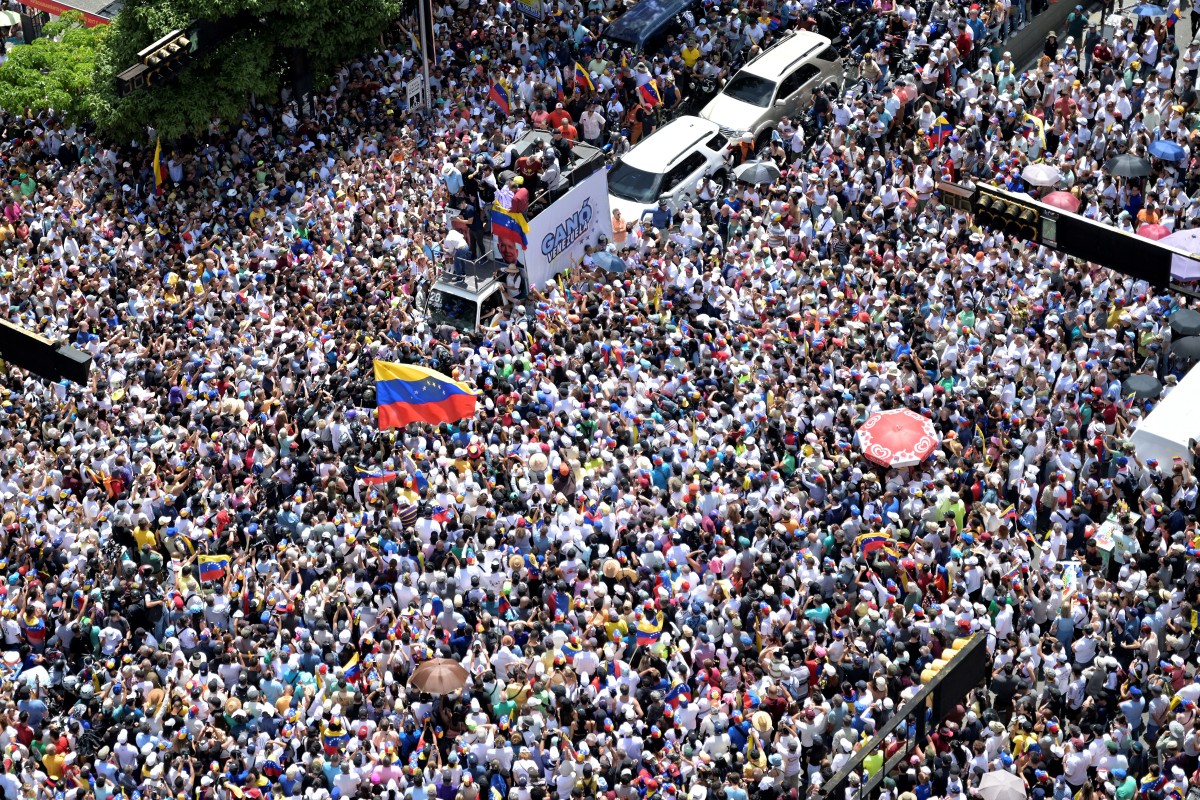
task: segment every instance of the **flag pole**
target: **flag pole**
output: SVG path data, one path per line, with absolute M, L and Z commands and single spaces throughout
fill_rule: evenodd
M 430 113 L 432 105 L 429 66 L 429 49 L 434 46 L 429 17 L 430 0 L 419 0 L 419 16 L 422 68 L 424 85 L 423 90 L 423 103 L 426 111 Z

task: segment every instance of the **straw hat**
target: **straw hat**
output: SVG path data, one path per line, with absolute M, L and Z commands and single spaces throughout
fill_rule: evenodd
M 761 733 L 764 733 L 771 730 L 773 726 L 773 721 L 769 714 L 763 711 L 758 711 L 752 715 L 751 722 L 753 728 Z

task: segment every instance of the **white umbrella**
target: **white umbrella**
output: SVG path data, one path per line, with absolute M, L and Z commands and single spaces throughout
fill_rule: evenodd
M 1193 255 L 1189 256 L 1172 254 L 1171 277 L 1178 281 L 1194 281 L 1200 279 L 1200 229 L 1192 228 L 1176 231 L 1160 240 L 1158 244 L 1167 245 Z
M 1057 184 L 1062 176 L 1060 171 L 1052 165 L 1043 163 L 1035 163 L 1027 165 L 1021 175 L 1024 181 L 1035 186 L 1052 186 Z
M 978 788 L 978 796 L 984 800 L 1026 800 L 1026 787 L 1023 778 L 1007 771 L 994 771 L 984 775 L 980 781 Z

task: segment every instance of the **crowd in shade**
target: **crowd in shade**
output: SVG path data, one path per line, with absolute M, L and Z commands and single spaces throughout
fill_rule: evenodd
M 1171 319 L 1186 302 L 1126 276 L 980 227 L 936 191 L 938 180 L 985 183 L 1057 198 L 1114 227 L 1188 229 L 1199 215 L 1196 87 L 1200 45 L 1174 36 L 1178 13 L 1126 18 L 1109 31 L 1078 8 L 1035 65 L 1015 64 L 1003 41 L 1029 21 L 1038 3 L 876 2 L 862 9 L 896 45 L 866 40 L 842 93 L 814 100 L 813 119 L 786 119 L 762 149 L 782 174 L 771 184 L 702 187 L 696 204 L 613 226 L 604 245 L 627 269 L 599 270 L 593 254 L 546 286 L 524 286 L 477 332 L 432 325 L 413 298 L 447 263 L 447 239 L 482 238 L 510 141 L 532 127 L 624 150 L 675 112 L 691 73 L 720 79 L 781 35 L 831 12 L 800 0 L 718 3 L 697 11 L 696 26 L 651 53 L 603 47 L 598 33 L 620 7 L 550 1 L 540 23 L 508 4 L 458 2 L 438 8 L 432 113 L 409 106 L 406 89 L 421 63 L 407 27 L 389 30 L 386 49 L 348 61 L 308 109 L 261 105 L 189 142 L 162 143 L 164 172 L 155 186 L 154 137 L 117 147 L 51 116 L 3 119 L 0 290 L 10 320 L 92 356 L 90 385 L 55 384 L 14 368 L 0 376 L 1 759 L 4 800 L 436 800 L 771 800 L 806 797 L 836 800 L 1196 800 L 1199 745 L 1197 482 L 1190 460 L 1141 459 L 1128 439 L 1156 405 L 1129 387 L 1152 375 L 1168 397 L 1190 365 L 1171 354 Z M 442 373 L 474 399 L 474 413 L 452 423 L 380 428 L 375 362 Z M 983 637 L 988 667 L 947 717 L 889 725 L 922 687 L 921 674 L 958 641 Z M 904 417 L 929 432 L 909 458 L 881 458 L 867 446 L 875 420 Z M 1142 176 L 1114 178 L 1103 165 L 1122 154 L 1146 165 Z M 1052 184 L 1026 185 L 1029 165 L 1050 169 Z M 663 101 L 651 107 L 637 88 L 653 78 Z M 1009 796 L 991 794 L 995 773 L 1009 773 Z

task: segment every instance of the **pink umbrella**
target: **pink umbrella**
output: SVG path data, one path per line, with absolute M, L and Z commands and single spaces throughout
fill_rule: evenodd
M 1152 224 L 1148 223 L 1140 226 L 1137 231 L 1137 235 L 1153 240 L 1160 240 L 1170 235 L 1171 231 L 1161 224 Z
M 1071 193 L 1063 191 L 1055 191 L 1046 195 L 1042 200 L 1045 204 L 1070 212 L 1074 213 L 1078 211 L 1080 203 L 1079 199 Z
M 857 432 L 860 448 L 866 458 L 885 467 L 900 467 L 915 466 L 929 456 L 939 444 L 939 436 L 930 420 L 908 409 L 895 409 L 876 413 L 871 416 Z

